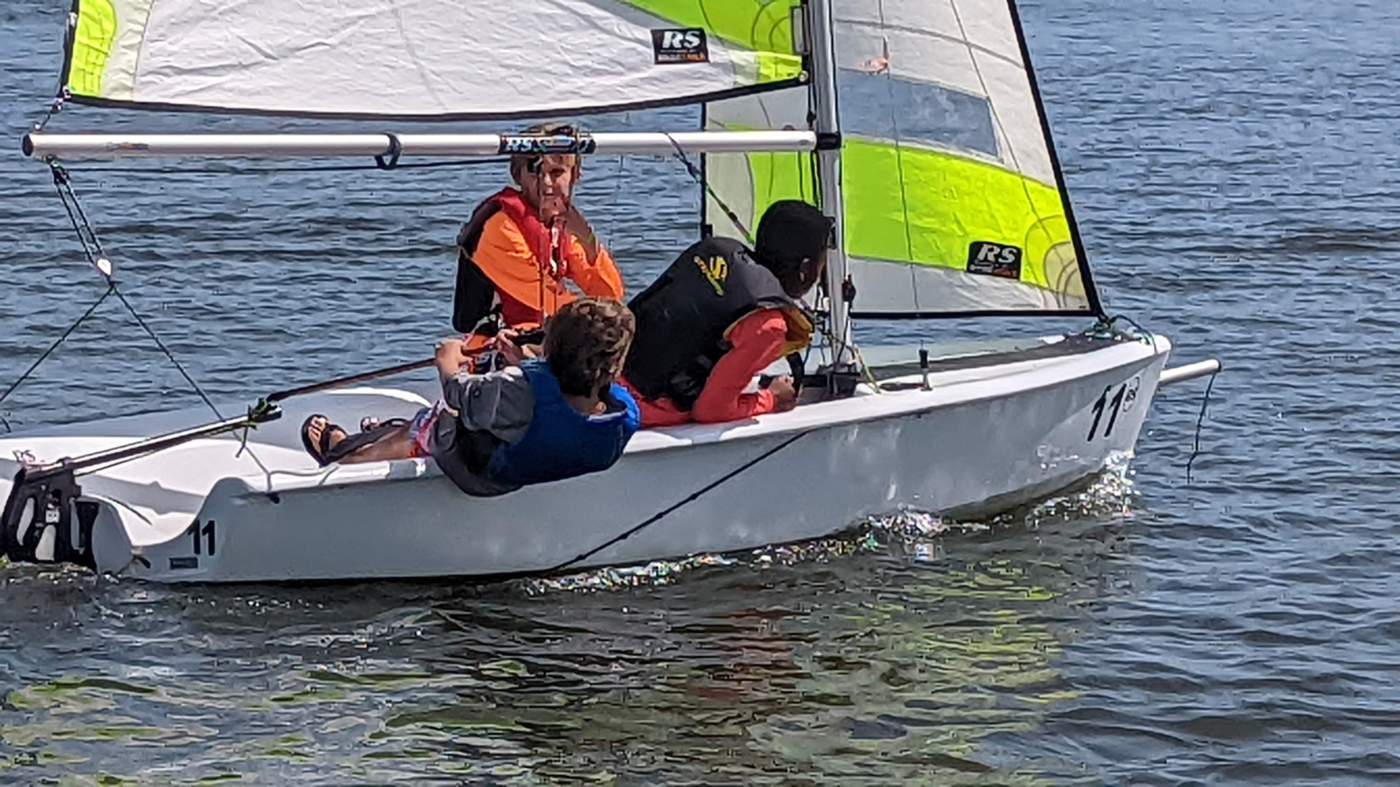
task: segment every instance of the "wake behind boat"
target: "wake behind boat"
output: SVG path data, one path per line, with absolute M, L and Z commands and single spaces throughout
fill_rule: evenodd
M 373 20 L 359 30 L 316 18 L 278 27 L 277 58 L 258 68 L 231 67 L 224 34 L 200 33 L 209 10 L 193 2 L 162 16 L 137 15 L 126 0 L 81 0 L 71 20 L 64 99 L 102 105 L 372 118 L 450 119 L 594 112 L 682 103 L 704 105 L 704 130 L 630 134 L 61 135 L 39 130 L 24 139 L 25 153 L 48 160 L 63 195 L 68 176 L 57 160 L 95 156 L 377 156 L 381 168 L 415 156 L 488 156 L 519 152 L 672 155 L 696 176 L 705 194 L 701 225 L 720 235 L 744 237 L 767 205 L 791 197 L 817 203 L 834 224 L 815 387 L 826 392 L 796 409 L 744 421 L 643 431 L 612 470 L 487 498 L 465 498 L 427 458 L 320 467 L 304 452 L 296 425 L 313 412 L 352 424 L 362 413 L 407 417 L 439 395 L 431 386 L 361 387 L 314 385 L 219 411 L 247 414 L 211 422 L 197 410 L 73 425 L 0 438 L 0 467 L 12 472 L 0 537 L 10 560 L 75 562 L 96 570 L 166 582 L 223 582 L 523 574 L 638 562 L 818 538 L 903 506 L 952 515 L 994 513 L 1072 485 L 1133 448 L 1171 350 L 1165 337 L 1118 330 L 1102 309 L 1073 220 L 1014 8 L 1000 0 L 949 0 L 947 17 L 912 2 L 885 2 L 877 14 L 811 2 L 733 2 L 719 18 L 693 18 L 655 3 L 540 0 L 537 11 L 574 13 L 567 37 L 533 42 L 549 51 L 530 90 L 501 91 L 486 60 L 465 71 L 463 55 L 503 31 L 528 44 L 539 31 L 487 2 L 391 3 L 399 14 L 435 13 L 416 35 L 435 44 L 384 52 Z M 1086 332 L 1027 342 L 859 353 L 850 340 L 852 315 L 876 319 L 1070 315 L 1094 322 Z M 85 217 L 74 222 L 90 260 L 114 289 L 110 265 Z M 230 22 L 249 40 L 270 40 L 272 22 L 252 9 Z M 366 92 L 292 89 L 346 73 Z M 335 32 L 336 47 L 315 46 Z

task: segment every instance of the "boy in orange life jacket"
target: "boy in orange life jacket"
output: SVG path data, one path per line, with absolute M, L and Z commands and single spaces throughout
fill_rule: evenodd
M 472 333 L 491 313 L 499 311 L 502 328 L 534 328 L 575 297 L 563 284 L 571 280 L 585 295 L 620 300 L 624 294 L 622 280 L 613 261 L 571 199 L 580 171 L 580 158 L 575 155 L 553 154 L 549 155 L 515 155 L 510 158 L 510 172 L 518 188 L 506 188 L 479 204 L 458 237 L 459 259 L 453 325 L 464 333 Z M 548 125 L 529 128 L 525 133 L 572 134 L 568 126 Z
M 798 394 L 791 376 L 776 377 L 766 389 L 745 393 L 753 378 L 774 362 L 809 345 L 813 326 L 798 299 L 807 294 L 823 275 L 833 223 L 815 207 L 796 200 L 774 202 L 760 220 L 753 252 L 735 239 L 708 237 L 686 249 L 662 276 L 629 304 L 637 320 L 637 333 L 624 369 L 625 382 L 638 400 L 644 428 L 689 422 L 724 422 L 795 408 Z

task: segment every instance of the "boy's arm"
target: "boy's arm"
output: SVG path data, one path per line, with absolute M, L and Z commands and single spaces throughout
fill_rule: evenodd
M 731 348 L 715 365 L 691 411 L 692 419 L 697 422 L 709 423 L 739 420 L 771 412 L 776 409 L 774 393 L 766 389 L 751 393 L 743 393 L 754 377 L 782 356 L 787 330 L 787 323 L 780 310 L 769 309 L 756 312 L 740 320 L 729 333 Z
M 482 374 L 473 374 L 461 369 L 454 375 L 443 380 L 443 402 L 466 430 L 487 432 L 509 443 L 517 442 L 524 437 L 532 419 L 534 402 L 533 393 L 527 378 L 519 367 L 511 366 L 499 371 Z
M 624 292 L 622 278 L 608 251 L 598 240 L 592 228 L 572 204 L 565 220 L 565 230 L 572 239 L 569 250 L 566 276 L 575 282 L 585 295 L 622 300 Z
M 576 244 L 565 275 L 577 284 L 584 294 L 589 296 L 621 300 L 624 294 L 624 285 L 620 274 L 608 251 L 600 246 L 594 264 L 583 266 L 578 264 L 581 257 L 580 244 Z

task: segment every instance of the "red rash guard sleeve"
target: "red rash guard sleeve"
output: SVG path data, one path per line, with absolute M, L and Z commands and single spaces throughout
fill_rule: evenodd
M 717 362 L 691 412 L 694 422 L 710 423 L 740 420 L 772 412 L 774 408 L 774 396 L 768 389 L 744 394 L 754 377 L 782 356 L 788 326 L 782 311 L 767 308 L 748 315 L 735 324 L 727 337 L 732 348 Z

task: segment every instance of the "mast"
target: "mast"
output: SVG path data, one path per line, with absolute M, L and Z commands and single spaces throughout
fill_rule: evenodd
M 841 136 L 837 105 L 836 64 L 833 27 L 830 0 L 806 0 L 808 34 L 807 38 L 811 53 L 811 88 L 817 138 L 817 164 L 823 213 L 834 221 L 834 247 L 829 250 L 826 277 L 832 335 L 836 345 L 832 348 L 834 364 L 842 364 L 851 360 L 849 306 L 842 295 L 847 275 L 844 237 L 841 174 Z

